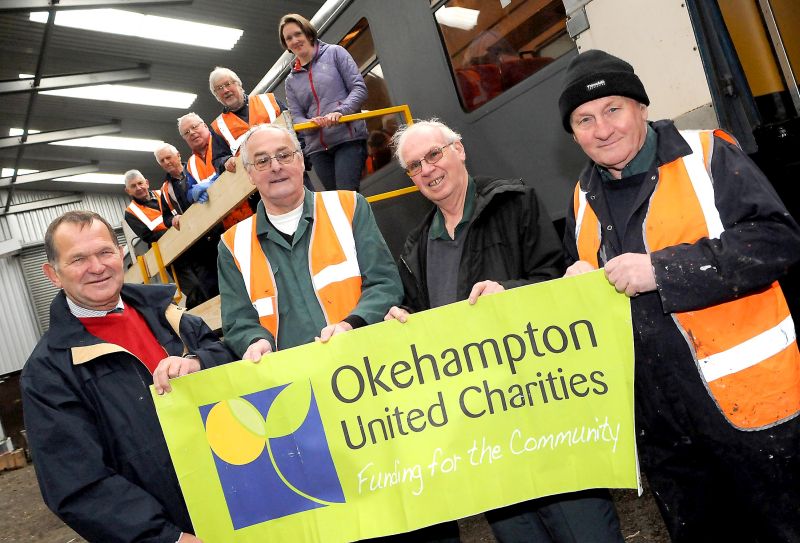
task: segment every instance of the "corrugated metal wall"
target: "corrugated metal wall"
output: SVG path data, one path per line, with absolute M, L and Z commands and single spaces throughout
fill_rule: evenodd
M 0 375 L 4 375 L 21 369 L 39 337 L 36 320 L 23 276 L 23 272 L 18 257 L 14 256 L 0 259 L 0 325 L 0 350 L 3 354 L 0 358 Z
M 107 220 L 115 227 L 120 226 L 124 216 L 124 210 L 130 199 L 124 194 L 84 193 L 81 201 L 68 204 L 45 207 L 34 210 L 0 216 L 0 240 L 16 238 L 24 245 L 42 241 L 47 227 L 51 221 L 65 212 L 71 210 L 84 209 L 97 212 Z M 11 206 L 19 204 L 39 202 L 45 204 L 50 200 L 73 194 L 61 192 L 27 191 L 15 191 Z M 0 191 L 0 202 L 5 202 L 6 191 Z
M 24 246 L 20 255 L 0 259 L 0 331 L 0 350 L 5 356 L 0 358 L 0 376 L 21 368 L 39 337 L 49 326 L 49 306 L 57 290 L 42 273 L 41 266 L 45 261 L 43 241 L 47 227 L 53 219 L 70 210 L 84 209 L 97 212 L 115 227 L 120 227 L 129 199 L 123 194 L 83 193 L 79 202 L 45 207 L 0 216 L 0 240 L 17 239 Z M 74 195 L 73 193 L 36 191 L 15 191 L 12 205 L 39 203 L 46 205 L 48 200 Z M 0 202 L 5 202 L 5 191 L 0 191 Z M 117 228 L 118 236 L 124 244 L 121 228 Z

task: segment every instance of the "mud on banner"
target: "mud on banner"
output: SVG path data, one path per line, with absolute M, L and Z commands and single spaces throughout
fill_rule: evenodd
M 328 344 L 311 344 L 268 355 L 258 364 L 239 361 L 174 380 L 172 394 L 153 397 L 197 535 L 206 543 L 234 543 L 272 541 L 344 542 L 403 532 L 546 495 L 598 487 L 637 488 L 633 416 L 633 349 L 629 300 L 612 289 L 601 271 L 484 296 L 473 307 L 463 302 L 412 315 L 407 323 L 385 322 L 336 336 Z

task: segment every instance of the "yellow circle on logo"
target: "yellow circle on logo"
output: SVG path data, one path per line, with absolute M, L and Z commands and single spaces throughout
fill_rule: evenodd
M 249 402 L 241 398 L 236 398 L 219 402 L 209 412 L 206 423 L 206 429 L 208 442 L 214 453 L 225 462 L 235 465 L 243 465 L 254 461 L 262 452 L 265 446 L 265 439 L 264 430 L 265 420 L 254 406 Z

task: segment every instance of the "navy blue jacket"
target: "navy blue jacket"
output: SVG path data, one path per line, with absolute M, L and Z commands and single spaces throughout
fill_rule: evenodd
M 111 345 L 89 334 L 77 318 L 70 313 L 62 290 L 51 303 L 50 328 L 38 343 L 23 369 L 21 383 L 25 424 L 44 501 L 56 515 L 88 541 L 108 543 L 122 542 L 175 543 L 181 532 L 193 533 L 191 522 L 176 477 L 148 387 L 152 384 L 152 376 L 144 364 L 127 351 L 102 353 L 103 347 Z M 199 318 L 181 312 L 179 339 L 164 315 L 175 291 L 173 286 L 123 285 L 122 296 L 124 301 L 139 311 L 167 353 L 180 356 L 186 349 L 199 357 L 202 369 L 232 361 L 234 357 Z

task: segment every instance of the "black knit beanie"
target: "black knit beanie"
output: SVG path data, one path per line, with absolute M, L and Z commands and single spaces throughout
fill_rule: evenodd
M 559 100 L 559 107 L 564 128 L 568 133 L 572 133 L 570 122 L 571 113 L 582 104 L 600 98 L 610 96 L 623 96 L 631 98 L 645 105 L 649 105 L 649 99 L 641 81 L 630 64 L 621 59 L 600 50 L 590 50 L 580 54 L 572 60 L 566 71 L 564 87 Z

